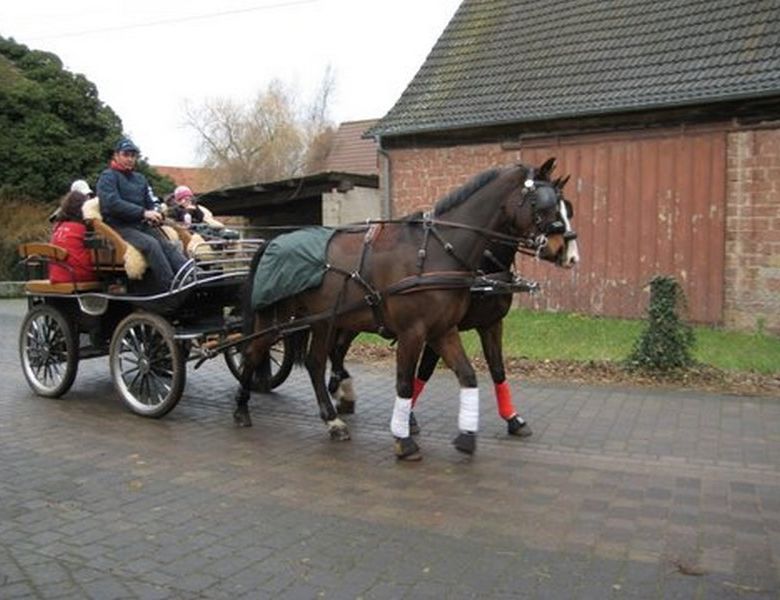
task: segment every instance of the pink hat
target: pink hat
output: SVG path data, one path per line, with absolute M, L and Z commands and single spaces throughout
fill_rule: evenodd
M 179 185 L 174 191 L 174 197 L 175 201 L 180 202 L 184 200 L 193 196 L 194 195 L 190 188 L 184 185 Z

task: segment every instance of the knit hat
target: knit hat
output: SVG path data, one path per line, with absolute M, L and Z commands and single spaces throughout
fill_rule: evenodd
M 179 185 L 174 191 L 174 198 L 176 202 L 181 202 L 188 198 L 193 197 L 193 192 L 189 187 L 184 185 Z

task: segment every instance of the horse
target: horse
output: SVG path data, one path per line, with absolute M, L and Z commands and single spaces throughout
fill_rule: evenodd
M 457 328 L 470 306 L 470 289 L 487 244 L 493 239 L 513 239 L 545 260 L 558 261 L 568 246 L 560 226 L 557 194 L 548 180 L 555 159 L 549 159 L 538 170 L 521 164 L 486 170 L 435 204 L 433 211 L 418 219 L 375 224 L 368 228 L 335 229 L 323 258 L 323 276 L 319 285 L 255 310 L 251 325 L 254 331 L 244 337 L 244 367 L 236 397 L 235 421 L 238 426 L 252 426 L 247 404 L 254 374 L 268 372 L 260 366 L 268 361 L 268 351 L 279 335 L 288 333 L 297 362 L 305 364 L 313 386 L 320 414 L 333 440 L 348 440 L 350 430 L 337 414 L 326 389 L 325 372 L 328 355 L 336 330 L 373 331 L 396 339 L 396 395 L 391 422 L 396 457 L 407 461 L 420 459 L 419 448 L 409 431 L 414 371 L 424 344 L 428 343 L 455 373 L 460 384 L 459 433 L 452 443 L 457 450 L 472 455 L 476 449 L 479 397 L 475 372 L 464 351 Z M 252 281 L 265 248 L 259 250 L 249 269 Z
M 523 288 L 523 283 L 516 280 L 512 271 L 516 249 L 505 240 L 497 240 L 490 243 L 480 264 L 480 270 L 485 273 L 490 284 L 472 290 L 470 307 L 458 326 L 459 331 L 477 330 L 493 384 L 499 416 L 506 421 L 508 436 L 527 437 L 533 434 L 531 428 L 514 407 L 510 387 L 506 379 L 502 348 L 502 322 L 512 305 L 512 293 Z M 353 414 L 356 400 L 350 374 L 344 366 L 344 358 L 356 334 L 352 332 L 340 332 L 330 355 L 331 363 L 331 375 L 328 382 L 328 390 L 336 401 L 339 414 Z M 573 205 L 563 196 L 563 189 L 570 176 L 566 176 L 551 182 L 558 196 L 560 218 L 565 230 L 564 237 L 567 241 L 566 252 L 560 255 L 558 266 L 571 269 L 580 261 L 575 232 L 570 225 L 574 215 Z M 430 345 L 426 344 L 419 362 L 413 384 L 412 409 L 410 416 L 410 431 L 415 434 L 420 432 L 413 410 L 420 395 L 433 373 L 440 358 Z

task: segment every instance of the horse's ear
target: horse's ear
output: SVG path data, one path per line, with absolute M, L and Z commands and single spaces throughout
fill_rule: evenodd
M 569 174 L 562 178 L 559 178 L 559 185 L 556 186 L 557 188 L 562 190 L 570 179 L 571 175 Z
M 540 168 L 538 173 L 539 179 L 549 181 L 551 174 L 555 167 L 555 157 L 550 157 L 544 162 Z

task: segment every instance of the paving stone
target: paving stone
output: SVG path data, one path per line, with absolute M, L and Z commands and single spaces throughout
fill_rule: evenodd
M 523 383 L 519 372 L 510 374 L 517 399 L 535 432 L 531 439 L 510 439 L 495 410 L 489 378 L 480 373 L 482 392 L 479 449 L 472 459 L 459 455 L 450 445 L 457 425 L 457 383 L 444 369 L 435 374 L 416 409 L 423 430 L 419 438 L 425 459 L 408 465 L 395 461 L 388 426 L 394 396 L 393 365 L 350 365 L 359 397 L 356 414 L 346 418 L 353 436 L 349 443 L 332 443 L 318 417 L 307 376 L 298 370 L 271 395 L 252 394 L 253 429 L 234 429 L 231 416 L 236 382 L 218 359 L 189 372 L 184 396 L 174 412 L 157 421 L 129 414 L 115 398 L 104 358 L 82 361 L 73 389 L 58 401 L 35 398 L 23 380 L 14 343 L 0 347 L 0 498 L 0 598 L 338 598 L 713 598 L 776 597 L 780 571 L 780 400 L 688 392 Z M 25 308 L 19 301 L 0 301 L 0 336 L 14 340 Z M 683 575 L 679 565 L 701 575 Z

